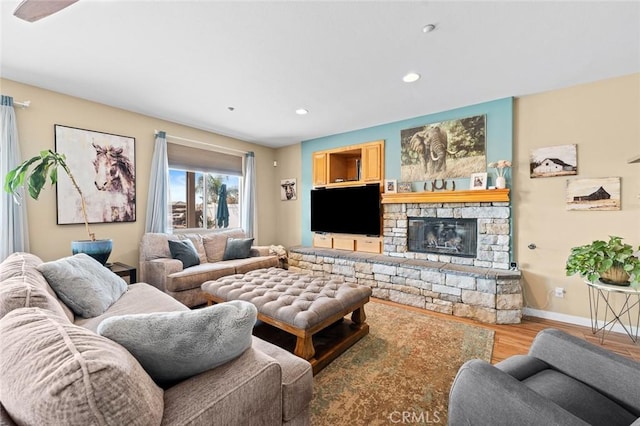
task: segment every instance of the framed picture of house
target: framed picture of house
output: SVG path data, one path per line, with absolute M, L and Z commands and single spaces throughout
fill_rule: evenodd
M 567 210 L 597 211 L 600 210 L 621 210 L 620 195 L 620 177 L 608 177 L 606 178 L 588 178 L 568 179 L 566 187 L 566 202 Z
M 483 173 L 473 173 L 470 178 L 470 189 L 473 190 L 482 190 L 486 189 L 487 183 L 487 173 L 485 172 Z
M 56 124 L 54 128 L 56 152 L 65 155 L 67 164 L 85 199 L 88 223 L 131 222 L 136 221 L 136 201 L 135 138 L 65 126 Z M 68 175 L 60 173 L 56 188 L 57 210 L 57 224 L 75 224 L 84 223 L 81 199 Z
M 577 175 L 577 145 L 573 144 L 562 145 L 539 148 L 532 150 L 530 154 L 530 177 L 535 178 L 573 175 Z

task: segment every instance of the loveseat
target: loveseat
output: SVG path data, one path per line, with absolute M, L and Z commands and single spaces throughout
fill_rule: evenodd
M 146 283 L 122 284 L 122 294 L 98 316 L 85 318 L 74 312 L 56 291 L 67 291 L 59 283 L 50 285 L 50 271 L 44 267 L 53 262 L 42 262 L 35 254 L 13 253 L 0 266 L 0 425 L 26 424 L 77 425 L 100 424 L 153 425 L 235 425 L 248 424 L 281 425 L 309 425 L 309 404 L 312 394 L 312 372 L 310 364 L 282 349 L 248 334 L 248 347 L 236 356 L 216 367 L 180 380 L 158 383 L 126 347 L 100 334 L 107 326 L 128 320 L 138 321 L 168 315 L 199 316 L 210 308 L 191 310 L 173 298 Z M 175 351 L 177 362 L 188 365 L 191 347 L 182 347 Z M 73 308 L 85 314 L 87 304 L 73 303 Z M 104 271 L 88 274 L 89 279 L 97 279 Z M 167 345 L 174 337 L 168 334 L 159 336 L 166 339 Z M 245 315 L 242 319 L 255 321 L 255 317 Z M 112 273 L 91 259 L 108 274 Z
M 640 425 L 640 363 L 608 351 L 600 347 L 556 329 L 545 329 L 536 336 L 527 355 L 516 355 L 498 363 L 494 366 L 482 360 L 471 360 L 462 365 L 458 372 L 451 389 L 449 403 L 449 424 L 453 426 L 460 425 L 605 425 Z
M 242 274 L 252 270 L 271 267 L 280 265 L 278 256 L 269 253 L 270 246 L 251 246 L 252 240 L 247 240 L 243 229 L 233 229 L 208 233 L 171 234 L 161 233 L 147 233 L 143 235 L 139 248 L 139 271 L 140 281 L 149 283 L 189 307 L 194 307 L 207 303 L 200 287 L 204 282 L 235 274 Z M 185 268 L 182 261 L 173 257 L 169 245 L 169 241 L 185 241 L 190 240 L 197 253 L 199 264 Z M 245 251 L 230 251 L 230 242 L 242 244 L 247 243 Z

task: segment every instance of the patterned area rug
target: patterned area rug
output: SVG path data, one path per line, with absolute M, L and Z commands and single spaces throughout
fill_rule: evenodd
M 314 377 L 314 395 L 311 405 L 313 426 L 419 424 L 447 424 L 448 393 L 459 367 L 468 359 L 479 358 L 490 361 L 493 346 L 494 332 L 483 328 L 438 318 L 378 302 L 371 302 L 364 306 L 371 332 Z

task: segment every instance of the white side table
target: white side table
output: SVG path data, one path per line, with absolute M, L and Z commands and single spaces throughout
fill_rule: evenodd
M 634 343 L 638 343 L 638 336 L 640 321 L 640 289 L 636 289 L 630 286 L 621 286 L 605 284 L 599 281 L 591 282 L 585 281 L 589 288 L 589 293 L 591 324 L 592 333 L 596 334 L 601 331 L 601 345 L 604 341 L 606 332 L 611 331 L 615 323 L 619 323 Z M 612 293 L 619 293 L 623 295 L 624 304 L 617 309 L 610 303 L 610 297 Z M 636 312 L 635 325 L 632 316 L 632 312 Z M 602 321 L 598 321 L 600 315 L 604 315 Z M 622 319 L 628 319 L 627 325 L 622 320 Z

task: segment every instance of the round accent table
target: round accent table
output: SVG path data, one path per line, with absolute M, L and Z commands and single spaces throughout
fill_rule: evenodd
M 591 324 L 592 333 L 595 334 L 601 332 L 601 345 L 604 341 L 605 335 L 617 322 L 622 327 L 634 343 L 638 343 L 638 334 L 640 322 L 640 289 L 636 289 L 630 286 L 623 286 L 604 284 L 598 280 L 594 282 L 586 281 L 589 289 L 589 293 Z M 622 294 L 623 305 L 613 304 L 611 298 L 612 293 L 617 293 Z M 603 315 L 602 321 L 598 318 Z M 621 320 L 626 319 L 626 323 Z

